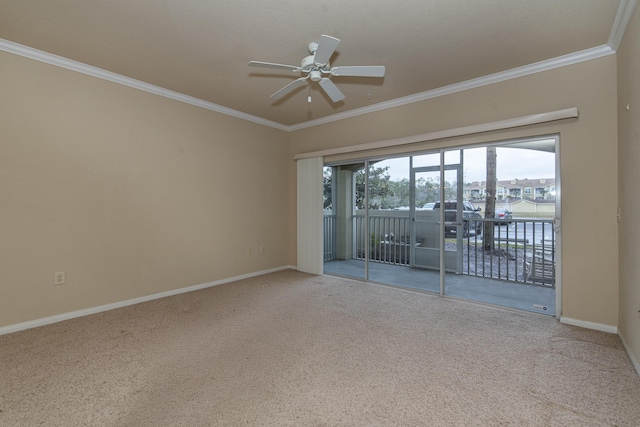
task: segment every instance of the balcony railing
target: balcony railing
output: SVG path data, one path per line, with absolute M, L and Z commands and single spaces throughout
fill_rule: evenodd
M 401 265 L 409 265 L 410 259 L 410 247 L 409 243 L 410 223 L 408 217 L 369 216 L 369 221 L 370 259 L 381 263 Z M 356 259 L 364 259 L 367 251 L 367 243 L 365 239 L 365 226 L 364 216 L 356 215 L 356 228 L 357 232 L 356 237 Z
M 324 215 L 323 233 L 324 249 L 324 261 L 328 261 L 336 259 L 336 215 Z
M 521 283 L 555 287 L 556 245 L 553 219 L 513 219 L 507 223 L 502 220 L 479 219 L 470 221 L 467 229 L 472 231 L 462 238 L 462 247 L 458 248 L 458 238 L 445 235 L 445 251 L 452 253 L 460 250 L 462 254 L 455 266 L 447 268 L 456 273 Z M 352 258 L 363 260 L 368 257 L 370 262 L 407 266 L 421 266 L 411 263 L 411 222 L 408 216 L 401 216 L 395 212 L 390 216 L 369 215 L 369 236 L 365 235 L 365 221 L 363 215 L 354 215 L 353 222 L 355 235 Z M 324 261 L 336 260 L 336 218 L 332 215 L 325 215 L 324 224 Z M 484 228 L 487 223 L 494 230 L 494 240 L 492 249 L 484 249 L 483 233 L 474 233 L 473 230 Z M 420 247 L 423 240 L 420 236 L 416 236 L 415 247 Z
M 553 220 L 547 219 L 514 219 L 505 224 L 501 221 L 484 219 L 479 221 L 490 224 L 494 232 L 494 241 L 493 246 L 490 250 L 484 249 L 483 235 L 469 235 L 463 239 L 463 269 L 462 273 L 479 277 L 486 277 L 509 281 L 555 287 L 556 245 L 556 240 Z

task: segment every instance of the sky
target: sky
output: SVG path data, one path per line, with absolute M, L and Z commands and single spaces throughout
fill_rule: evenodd
M 497 147 L 497 180 L 555 178 L 555 154 L 542 151 L 514 148 Z M 481 148 L 464 149 L 464 183 L 486 180 L 486 148 Z M 375 167 L 390 166 L 389 172 L 391 179 L 395 181 L 404 178 L 409 178 L 409 165 L 408 158 L 399 158 L 397 159 L 389 159 L 382 162 L 376 163 Z M 439 155 L 429 155 L 427 160 L 439 161 Z

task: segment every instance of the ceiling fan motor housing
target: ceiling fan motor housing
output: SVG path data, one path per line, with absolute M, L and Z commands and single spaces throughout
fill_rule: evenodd
M 317 70 L 326 72 L 330 72 L 330 63 L 327 63 L 322 67 L 315 63 L 315 55 L 310 55 L 302 59 L 301 64 L 301 68 L 303 72 L 308 73 Z
M 301 64 L 302 71 L 307 73 L 311 71 L 316 67 L 314 63 L 314 61 L 315 55 L 310 55 L 302 59 Z

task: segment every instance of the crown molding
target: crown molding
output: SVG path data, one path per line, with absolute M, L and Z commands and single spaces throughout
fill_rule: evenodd
M 203 100 L 118 74 L 59 56 L 6 40 L 0 38 L 0 50 L 59 67 L 122 85 L 206 109 L 230 116 L 281 130 L 288 131 L 288 127 L 282 124 Z
M 613 54 L 616 52 L 608 44 L 539 62 L 431 90 L 360 108 L 289 126 L 173 91 L 115 73 L 32 48 L 2 39 L 0 39 L 0 50 L 112 82 L 227 115 L 288 132 L 294 131 L 362 115 L 439 97 L 529 75 L 594 59 Z M 632 12 L 638 0 L 621 0 L 633 4 L 625 9 Z M 620 17 L 620 21 L 626 27 L 628 16 L 625 21 Z
M 579 63 L 616 53 L 607 44 L 596 47 L 516 68 L 446 86 L 396 99 L 349 111 L 294 125 L 288 127 L 288 131 L 293 131 L 374 112 L 435 98 L 460 92 L 541 72 Z
M 621 2 L 607 43 L 614 52 L 617 51 L 621 43 L 628 24 L 632 16 L 638 0 L 621 0 Z

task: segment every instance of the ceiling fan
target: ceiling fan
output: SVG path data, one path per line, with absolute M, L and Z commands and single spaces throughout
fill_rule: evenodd
M 277 100 L 281 98 L 307 83 L 307 80 L 316 81 L 334 103 L 342 100 L 346 97 L 330 79 L 331 76 L 370 77 L 385 77 L 385 66 L 347 66 L 331 67 L 329 61 L 340 42 L 339 39 L 326 35 L 322 35 L 319 42 L 311 42 L 308 47 L 310 55 L 302 59 L 300 66 L 288 65 L 257 61 L 249 61 L 248 66 L 279 69 L 301 74 L 303 76 L 295 80 L 273 94 L 269 97 Z M 309 95 L 309 103 L 312 100 Z

